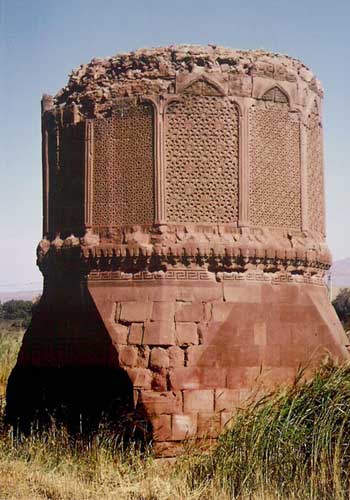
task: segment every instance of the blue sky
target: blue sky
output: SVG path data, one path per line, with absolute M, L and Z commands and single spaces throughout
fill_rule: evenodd
M 41 173 L 40 100 L 43 93 L 55 94 L 66 82 L 70 71 L 95 57 L 102 57 L 147 46 L 157 46 L 181 43 L 217 44 L 240 49 L 259 48 L 287 54 L 299 58 L 311 68 L 322 82 L 325 90 L 324 113 L 327 219 L 328 242 L 336 260 L 350 256 L 350 193 L 350 143 L 349 96 L 350 2 L 346 0 L 329 1 L 321 0 L 237 1 L 233 0 L 201 1 L 170 1 L 149 0 L 145 1 L 93 0 L 0 0 L 0 57 L 1 63 L 0 86 L 0 224 L 1 234 L 0 257 L 0 291 L 35 287 L 42 279 L 35 265 L 35 247 L 41 236 Z

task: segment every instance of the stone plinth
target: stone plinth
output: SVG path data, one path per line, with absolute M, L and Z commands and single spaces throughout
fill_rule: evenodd
M 309 373 L 326 355 L 338 362 L 348 360 L 347 339 L 329 301 L 323 277 L 331 261 L 325 238 L 321 101 L 322 88 L 310 71 L 298 60 L 261 51 L 237 51 L 215 47 L 182 46 L 139 51 L 92 62 L 73 72 L 67 86 L 53 98 L 43 97 L 44 237 L 38 247 L 38 264 L 45 278 L 44 294 L 24 341 L 9 387 L 8 415 L 28 426 L 37 408 L 65 407 L 67 420 L 83 422 L 87 427 L 95 425 L 105 410 L 116 421 L 125 415 L 143 423 L 154 440 L 156 453 L 167 455 L 179 453 L 184 438 L 215 438 L 238 406 L 279 384 L 291 382 L 301 366 Z M 29 402 L 30 391 L 35 392 L 34 405 Z

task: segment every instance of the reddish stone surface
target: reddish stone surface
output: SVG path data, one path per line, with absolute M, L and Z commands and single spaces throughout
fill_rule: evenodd
M 197 415 L 192 413 L 190 414 L 174 414 L 172 417 L 172 440 L 179 441 L 187 439 L 195 436 L 197 432 Z
M 143 324 L 139 323 L 132 323 L 130 327 L 130 329 L 128 337 L 128 343 L 131 344 L 140 345 L 142 344 L 143 332 Z
M 168 321 L 155 321 L 153 322 L 148 322 L 145 324 L 145 328 L 143 340 L 143 344 L 147 345 L 162 346 L 166 346 L 175 345 L 175 338 L 174 331 L 175 327 L 174 322 Z
M 120 420 L 119 407 L 150 428 L 156 454 L 168 457 L 183 452 L 183 439 L 213 439 L 246 401 L 283 384 L 291 383 L 299 367 L 307 367 L 305 377 L 328 355 L 337 363 L 349 360 L 348 341 L 330 303 L 323 277 L 332 260 L 325 239 L 322 128 L 322 88 L 314 76 L 299 60 L 262 51 L 240 51 L 218 47 L 174 46 L 142 50 L 105 59 L 96 59 L 72 72 L 68 85 L 54 97 L 43 96 L 42 107 L 44 228 L 37 252 L 38 264 L 44 276 L 44 293 L 24 340 L 9 387 L 8 412 L 14 423 L 26 413 L 26 424 L 34 413 L 33 402 L 65 404 L 79 420 L 86 410 L 88 423 L 107 407 L 113 409 L 112 420 Z
M 198 340 L 197 324 L 192 322 L 176 322 L 176 330 L 175 335 L 177 344 L 181 346 L 191 345 L 194 344 L 198 344 L 199 338 Z

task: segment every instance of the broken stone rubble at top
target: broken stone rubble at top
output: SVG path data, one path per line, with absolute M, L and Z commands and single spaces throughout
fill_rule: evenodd
M 58 106 L 74 104 L 81 109 L 96 104 L 103 104 L 116 98 L 144 95 L 148 93 L 174 93 L 174 82 L 176 74 L 183 72 L 193 72 L 200 71 L 225 73 L 229 79 L 241 76 L 262 76 L 281 80 L 294 81 L 300 78 L 316 91 L 322 92 L 320 84 L 309 69 L 301 62 L 288 56 L 272 53 L 262 50 L 237 50 L 214 46 L 181 45 L 162 48 L 142 49 L 133 52 L 121 53 L 109 58 L 101 59 L 93 58 L 90 63 L 82 65 L 71 73 L 68 84 L 56 94 L 54 102 Z

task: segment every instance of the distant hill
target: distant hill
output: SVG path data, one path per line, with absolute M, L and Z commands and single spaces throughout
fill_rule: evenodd
M 28 290 L 26 291 L 18 291 L 0 292 L 0 302 L 3 303 L 10 300 L 32 300 L 36 298 L 37 296 L 42 294 L 42 290 Z
M 331 268 L 332 281 L 333 287 L 350 287 L 350 258 L 344 258 L 346 259 L 339 260 L 334 262 Z

